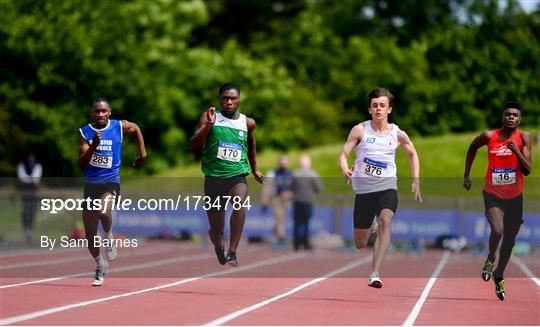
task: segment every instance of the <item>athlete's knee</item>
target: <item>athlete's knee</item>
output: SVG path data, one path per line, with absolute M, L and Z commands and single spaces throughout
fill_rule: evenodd
M 503 235 L 504 230 L 502 226 L 498 226 L 494 225 L 495 226 L 491 226 L 491 234 L 492 236 L 497 238 L 501 238 Z
M 361 239 L 355 239 L 355 245 L 357 249 L 361 249 L 367 247 L 367 240 Z
M 389 230 L 390 230 L 391 218 L 390 218 L 384 217 L 386 218 L 379 218 L 378 221 L 378 230 L 379 232 L 383 232 Z
M 211 236 L 215 239 L 219 239 L 223 237 L 224 234 L 223 231 L 217 230 L 218 229 L 214 229 L 212 230 L 211 228 L 210 232 Z

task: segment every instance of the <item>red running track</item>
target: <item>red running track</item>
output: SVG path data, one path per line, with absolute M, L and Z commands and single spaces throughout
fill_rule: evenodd
M 540 260 L 532 255 L 511 260 L 506 275 L 507 301 L 500 301 L 495 297 L 493 283 L 481 281 L 479 274 L 484 258 L 474 257 L 466 253 L 448 253 L 441 251 L 428 251 L 422 256 L 411 256 L 401 253 L 388 254 L 381 273 L 384 285 L 380 290 L 366 286 L 371 262 L 371 249 L 353 252 L 324 251 L 295 253 L 283 250 L 272 250 L 263 246 L 242 246 L 239 253 L 240 267 L 219 266 L 212 250 L 192 244 L 164 243 L 155 242 L 141 245 L 137 250 L 121 250 L 119 259 L 111 263 L 111 271 L 102 287 L 90 287 L 93 264 L 85 249 L 52 253 L 25 253 L 3 256 L 1 262 L 1 301 L 0 324 L 5 325 L 201 325 L 205 324 L 248 325 L 540 325 L 540 280 Z M 77 275 L 68 279 L 60 276 Z

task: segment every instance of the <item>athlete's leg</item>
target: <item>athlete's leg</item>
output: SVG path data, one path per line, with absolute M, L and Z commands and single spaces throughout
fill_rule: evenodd
M 390 243 L 390 228 L 391 222 L 394 216 L 394 212 L 389 209 L 382 209 L 378 217 L 378 222 L 377 239 L 375 243 L 379 242 L 374 248 L 373 262 L 372 269 L 372 273 L 378 273 L 381 265 L 388 251 Z
M 223 251 L 224 247 L 223 244 L 223 240 L 225 217 L 225 210 L 208 210 L 207 214 L 210 227 L 209 234 L 211 241 L 217 249 L 221 249 Z
M 99 217 L 98 212 L 89 210 L 84 210 L 82 215 L 83 217 L 83 222 L 85 230 L 85 236 L 87 240 L 88 244 L 88 249 L 91 254 L 93 258 L 98 258 L 100 254 L 100 248 L 94 246 L 94 236 L 97 236 Z
M 106 191 L 101 197 L 101 203 L 102 207 L 99 212 L 99 219 L 101 222 L 106 237 L 109 237 L 111 232 L 112 226 L 112 210 L 114 203 L 115 198 L 112 193 Z
M 489 251 L 487 259 L 492 262 L 495 262 L 496 256 L 496 252 L 500 241 L 503 234 L 503 220 L 504 214 L 502 210 L 498 207 L 492 207 L 487 209 L 486 210 L 486 216 L 490 225 L 489 247 Z
M 368 240 L 371 233 L 371 228 L 369 227 L 370 228 L 361 229 L 355 228 L 354 230 L 354 234 L 355 246 L 359 249 L 365 248 L 367 245 Z
M 105 234 L 103 239 L 109 240 L 104 245 L 107 259 L 111 261 L 116 259 L 117 255 L 117 250 L 113 240 L 114 238 L 112 232 L 112 212 L 114 204 L 116 200 L 116 191 L 114 194 L 110 192 L 105 192 L 101 197 L 101 201 L 102 207 L 99 213 L 99 218 L 102 224 L 103 229 Z
M 245 208 L 243 205 L 248 193 L 248 185 L 242 182 L 234 185 L 231 189 L 229 193 L 231 197 L 231 202 L 228 204 L 231 205 L 236 202 L 236 203 L 240 203 L 240 208 L 232 211 L 230 222 L 231 238 L 230 236 L 229 252 L 236 252 L 239 243 L 241 238 L 245 220 Z
M 353 214 L 354 238 L 356 248 L 361 249 L 367 246 L 368 240 L 371 233 L 371 229 L 373 218 L 377 213 L 378 209 L 375 203 L 374 193 L 369 194 L 356 194 L 355 199 Z
M 508 226 L 504 225 L 504 230 L 503 237 L 499 253 L 499 258 L 498 262 L 497 267 L 493 272 L 493 278 L 503 278 L 504 272 L 510 258 L 515 242 L 517 236 L 520 230 L 521 225 L 510 225 Z

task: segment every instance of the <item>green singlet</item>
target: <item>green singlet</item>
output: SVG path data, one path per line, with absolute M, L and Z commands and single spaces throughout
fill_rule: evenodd
M 241 113 L 238 119 L 229 119 L 218 112 L 216 115 L 216 120 L 204 146 L 201 167 L 203 172 L 206 176 L 221 177 L 230 177 L 245 174 L 249 174 L 250 170 L 247 155 L 247 140 L 248 136 L 247 121 L 247 117 Z

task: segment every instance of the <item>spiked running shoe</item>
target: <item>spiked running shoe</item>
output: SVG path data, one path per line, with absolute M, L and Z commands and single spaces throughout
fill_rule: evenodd
M 222 247 L 218 247 L 218 246 L 214 244 L 215 252 L 219 262 L 221 265 L 225 265 L 226 263 L 226 258 L 223 247 L 222 242 L 220 242 L 221 246 Z M 212 238 L 211 230 L 209 230 L 208 233 L 210 240 L 211 240 L 213 244 L 214 242 Z
M 94 278 L 92 282 L 92 286 L 101 286 L 104 282 L 104 278 L 107 272 L 108 268 L 108 264 L 106 261 L 102 260 L 103 264 L 97 266 L 95 273 Z
M 371 234 L 377 234 L 378 228 L 378 223 L 377 218 L 376 216 L 372 223 L 371 230 Z
M 483 280 L 485 281 L 489 281 L 492 275 L 492 273 L 494 264 L 495 263 L 488 260 L 486 260 L 482 269 L 482 271 L 481 275 Z
M 495 286 L 495 292 L 497 296 L 502 302 L 503 299 L 504 301 L 506 296 L 505 291 L 505 285 L 504 279 L 500 278 L 494 278 Z
M 372 274 L 368 279 L 368 286 L 375 288 L 382 288 L 383 285 L 381 280 L 377 274 Z
M 233 267 L 237 267 L 239 264 L 236 256 L 236 252 L 230 251 L 229 251 L 227 255 L 226 260 L 227 264 Z
M 216 246 L 215 248 L 215 252 L 219 262 L 221 265 L 225 265 L 227 261 L 227 259 L 226 257 L 223 249 L 218 249 Z
M 112 261 L 116 259 L 117 255 L 117 249 L 114 243 L 114 239 L 108 239 L 108 242 L 106 247 L 105 248 L 106 256 L 107 260 Z

